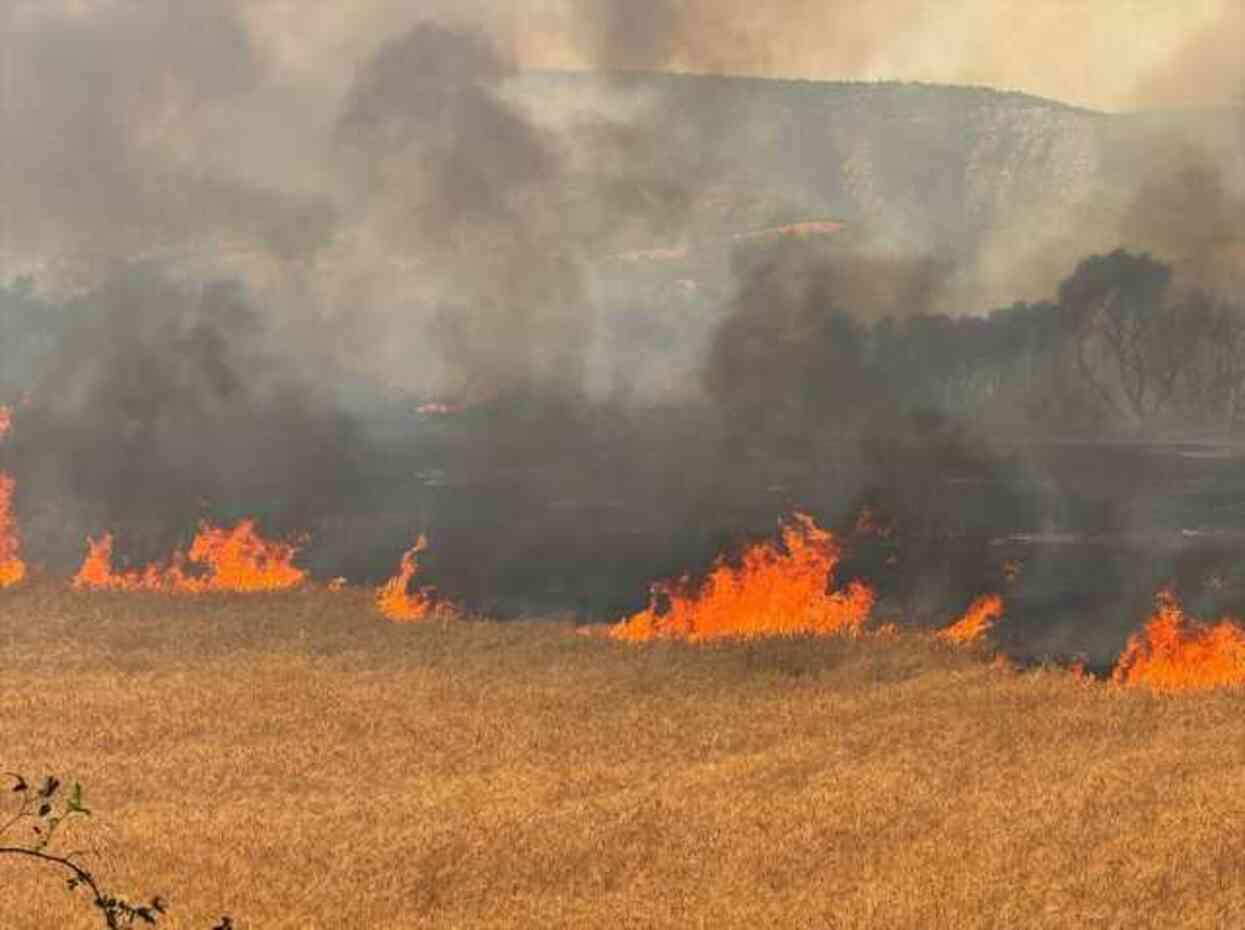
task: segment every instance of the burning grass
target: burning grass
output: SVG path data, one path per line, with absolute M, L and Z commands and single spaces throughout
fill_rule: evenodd
M 965 645 L 982 641 L 988 633 L 1003 615 L 1004 609 L 1003 599 L 998 594 L 988 594 L 975 599 L 961 618 L 949 626 L 937 632 L 937 637 L 943 641 L 959 645 Z
M 622 621 L 609 632 L 614 639 L 636 642 L 675 637 L 693 642 L 724 638 L 809 634 L 827 635 L 860 633 L 874 603 L 874 592 L 866 585 L 853 581 L 842 591 L 827 591 L 841 552 L 832 534 L 816 525 L 812 518 L 798 513 L 781 527 L 782 546 L 764 540 L 745 549 L 737 565 L 720 558 L 703 581 L 697 582 L 688 577 L 654 584 L 648 608 Z
M 0 589 L 10 587 L 22 581 L 26 575 L 26 566 L 20 555 L 20 540 L 12 514 L 11 505 L 14 482 L 6 475 L 0 473 Z
M 79 591 L 36 581 L 0 594 L 5 633 L 1 638 L 0 769 L 54 768 L 86 783 L 96 815 L 65 839 L 101 851 L 99 863 L 120 888 L 168 890 L 181 926 L 207 926 L 226 908 L 242 927 L 313 930 L 351 924 L 371 928 L 686 926 L 888 928 L 1232 927 L 1245 905 L 1245 857 L 1236 816 L 1245 797 L 1245 695 L 1227 690 L 1170 701 L 1140 689 L 1085 685 L 1059 669 L 1005 672 L 930 636 L 826 637 L 654 642 L 642 649 L 568 635 L 567 623 L 543 622 L 394 625 L 376 621 L 373 592 L 354 589 L 195 598 Z M 88 929 L 92 918 L 39 870 L 3 864 L 0 927 Z
M 1142 631 L 1131 636 L 1112 677 L 1121 684 L 1146 687 L 1158 692 L 1175 693 L 1245 685 L 1245 629 L 1237 621 L 1225 619 L 1213 625 L 1201 625 L 1188 620 L 1172 591 L 1161 591 L 1156 598 L 1155 612 Z
M 187 553 L 175 552 L 168 565 L 151 564 L 141 569 L 117 572 L 112 567 L 112 534 L 88 541 L 88 554 L 72 583 L 75 588 L 116 591 L 158 591 L 187 594 L 210 592 L 251 592 L 285 590 L 299 586 L 307 580 L 306 573 L 292 564 L 299 550 L 296 544 L 264 540 L 257 531 L 253 520 L 243 520 L 232 529 L 217 528 L 205 523 L 201 525 Z
M 21 547 L 19 533 L 12 512 L 13 479 L 0 472 L 0 589 L 10 587 L 22 581 L 26 575 L 26 566 L 20 555 Z M 11 411 L 6 407 L 0 405 L 0 440 L 6 435 L 11 425 Z
M 396 623 L 418 623 L 437 617 L 448 618 L 456 614 L 452 607 L 438 600 L 433 589 L 428 587 L 411 590 L 411 583 L 418 571 L 417 556 L 427 548 L 427 540 L 422 535 L 413 547 L 402 555 L 398 574 L 385 582 L 377 592 L 376 597 L 377 608 L 384 617 Z

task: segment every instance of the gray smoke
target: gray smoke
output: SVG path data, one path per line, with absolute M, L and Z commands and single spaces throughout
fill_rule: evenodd
M 210 170 L 198 160 L 198 126 L 205 112 L 241 99 L 263 80 L 263 65 L 230 3 L 192 4 L 115 0 L 72 12 L 49 5 L 12 5 L 5 11 L 0 132 L 5 155 L 0 165 L 0 248 L 8 259 L 58 259 L 81 280 L 116 258 L 175 253 L 187 247 L 260 248 L 283 258 L 306 256 L 326 241 L 333 222 L 325 200 L 299 197 Z
M 427 339 L 460 389 L 480 395 L 545 386 L 573 392 L 581 379 L 583 345 L 589 325 L 579 281 L 573 242 L 558 223 L 561 174 L 557 155 L 534 128 L 498 95 L 499 84 L 511 70 L 484 36 L 425 24 L 382 45 L 360 69 L 343 103 L 334 134 L 365 205 L 366 221 L 381 232 L 385 245 L 418 267 L 420 314 L 428 323 Z
M 352 457 L 357 446 L 351 422 L 333 411 L 331 399 L 282 354 L 270 321 L 249 303 L 241 286 L 224 282 L 196 286 L 171 280 L 157 267 L 131 264 L 117 268 L 101 285 L 71 303 L 58 349 L 37 383 L 28 386 L 30 400 L 16 411 L 16 426 L 4 452 L 19 486 L 23 530 L 33 548 L 59 561 L 78 557 L 85 535 L 117 530 L 124 550 L 152 558 L 163 557 L 205 517 L 216 521 L 258 515 L 268 531 L 299 532 L 348 505 L 355 481 Z

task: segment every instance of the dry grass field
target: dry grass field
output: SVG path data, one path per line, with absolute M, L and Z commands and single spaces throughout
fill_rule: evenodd
M 95 817 L 73 823 L 60 845 L 98 849 L 92 862 L 109 889 L 170 898 L 170 926 L 205 929 L 227 911 L 242 930 L 531 927 L 536 928 L 1177 928 L 1245 927 L 1245 697 L 1231 692 L 1170 698 L 1080 681 L 1054 668 L 1016 674 L 932 638 L 794 639 L 744 643 L 634 645 L 572 635 L 566 620 L 388 625 L 362 592 L 190 597 L 77 593 L 38 583 L 0 594 L 0 769 L 81 779 Z M 0 858 L 0 926 L 8 930 L 97 927 L 97 915 L 48 869 Z

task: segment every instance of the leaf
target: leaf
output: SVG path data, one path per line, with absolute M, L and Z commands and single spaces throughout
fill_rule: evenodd
M 75 782 L 69 797 L 66 802 L 66 807 L 69 812 L 80 813 L 90 816 L 90 811 L 82 806 L 82 789 L 80 783 Z

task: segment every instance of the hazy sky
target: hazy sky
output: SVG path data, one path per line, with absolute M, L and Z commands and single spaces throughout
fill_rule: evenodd
M 485 25 L 526 66 L 589 67 L 602 60 L 604 47 L 613 66 L 831 79 L 896 79 L 982 84 L 1025 91 L 1091 107 L 1114 110 L 1156 106 L 1224 103 L 1239 95 L 1245 78 L 1241 62 L 1245 29 L 1239 0 L 873 0 L 868 4 L 830 0 L 498 0 L 352 0 L 248 0 L 247 15 L 261 41 L 291 73 L 331 75 L 366 54 L 380 36 L 391 35 L 423 17 Z

